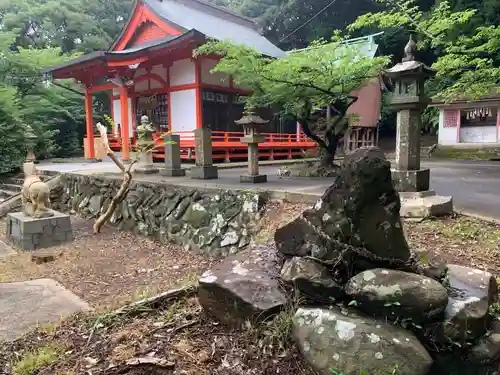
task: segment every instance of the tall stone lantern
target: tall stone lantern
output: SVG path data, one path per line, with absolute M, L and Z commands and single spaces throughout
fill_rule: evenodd
M 267 175 L 263 175 L 259 174 L 258 144 L 265 141 L 265 137 L 259 133 L 261 127 L 269 122 L 256 115 L 251 112 L 247 112 L 240 120 L 236 120 L 235 123 L 244 127 L 244 137 L 240 139 L 241 142 L 248 145 L 248 174 L 242 175 L 240 177 L 240 182 L 261 183 L 267 182 Z
M 420 148 L 421 116 L 423 111 L 431 101 L 426 95 L 424 85 L 427 80 L 435 76 L 436 71 L 416 59 L 415 54 L 418 48 L 411 35 L 404 51 L 405 55 L 401 62 L 389 69 L 384 71 L 385 76 L 391 79 L 393 88 L 392 97 L 390 103 L 391 108 L 397 111 L 396 158 L 395 165 L 392 174 L 395 187 L 400 193 L 402 204 L 401 216 L 418 217 L 435 216 L 448 213 L 452 208 L 451 197 L 438 197 L 434 192 L 429 190 L 430 186 L 430 170 L 421 168 L 420 161 Z

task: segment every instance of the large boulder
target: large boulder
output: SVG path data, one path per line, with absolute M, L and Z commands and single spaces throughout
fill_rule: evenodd
M 336 180 L 312 209 L 307 210 L 298 218 L 275 232 L 275 241 L 278 249 L 282 254 L 302 256 L 310 255 L 323 261 L 345 266 L 351 269 L 355 266 L 366 269 L 385 266 L 390 268 L 403 267 L 412 257 L 404 235 L 399 213 L 400 207 L 399 196 L 392 184 L 390 164 L 378 148 L 360 148 L 347 156 Z
M 428 352 L 412 333 L 396 326 L 351 312 L 343 312 L 337 309 L 301 308 L 295 314 L 293 325 L 293 335 L 303 355 L 309 364 L 321 375 L 330 375 L 335 372 L 345 375 L 358 375 L 362 372 L 369 374 L 427 375 L 433 361 Z
M 347 294 L 359 303 L 358 308 L 367 313 L 391 319 L 400 318 L 406 318 L 416 322 L 423 322 L 434 319 L 441 314 L 448 304 L 448 296 L 446 288 L 436 280 L 416 274 L 393 270 L 380 268 L 365 271 L 351 278 L 346 285 L 345 289 Z
M 264 319 L 275 313 L 278 313 L 287 302 L 279 282 L 279 275 L 281 264 L 276 249 L 268 246 L 259 245 L 227 258 L 211 270 L 205 272 L 199 280 L 198 296 L 200 303 L 207 312 L 222 322 L 232 326 L 238 326 L 248 320 Z
M 315 302 L 319 302 L 330 303 L 336 300 L 341 299 L 344 295 L 343 285 L 334 279 L 334 275 L 325 267 L 312 259 L 297 257 L 286 261 L 281 272 L 281 279 L 285 282 L 294 286 L 299 292 Z
M 491 305 L 497 301 L 498 290 L 496 281 L 492 274 L 488 272 L 459 265 L 448 265 L 447 280 L 449 292 L 449 300 L 444 312 L 444 321 L 429 326 L 425 333 L 428 338 L 433 341 L 446 343 L 453 342 L 463 343 L 465 341 L 473 340 L 478 338 L 485 334 L 491 322 L 489 311 Z

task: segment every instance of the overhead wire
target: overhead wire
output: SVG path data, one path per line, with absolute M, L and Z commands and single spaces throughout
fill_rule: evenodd
M 307 21 L 287 35 L 279 40 L 279 44 L 280 43 L 287 39 L 301 29 L 307 25 L 311 22 L 322 13 L 325 11 L 334 4 L 337 0 L 333 0 L 323 8 L 309 19 Z

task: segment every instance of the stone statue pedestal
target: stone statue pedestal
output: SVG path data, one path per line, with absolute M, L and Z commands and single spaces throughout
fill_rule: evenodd
M 138 173 L 151 174 L 158 173 L 160 169 L 153 164 L 153 155 L 151 151 L 147 152 L 144 151 L 140 153 L 138 163 L 134 170 Z M 140 149 L 149 149 L 154 143 L 146 141 L 141 143 L 139 140 L 138 145 Z
M 194 129 L 196 159 L 195 166 L 190 169 L 190 177 L 193 179 L 200 179 L 204 180 L 213 179 L 218 179 L 218 168 L 213 165 L 212 152 L 212 134 L 210 129 L 202 128 Z
M 7 216 L 7 222 L 6 233 L 8 241 L 18 248 L 26 251 L 37 250 L 60 245 L 66 242 L 71 242 L 74 238 L 72 230 L 71 221 L 69 215 L 55 211 L 53 211 L 54 215 L 50 217 L 40 218 L 35 218 L 28 216 L 22 212 L 9 213 Z
M 186 170 L 181 168 L 180 145 L 180 135 L 165 135 L 164 138 L 165 145 L 164 150 L 164 168 L 160 169 L 160 174 L 165 176 L 172 177 L 181 177 L 186 176 Z

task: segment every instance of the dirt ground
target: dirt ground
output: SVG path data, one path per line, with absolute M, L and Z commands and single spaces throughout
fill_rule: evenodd
M 70 375 L 126 374 L 133 375 L 258 375 L 279 374 L 314 375 L 313 371 L 306 366 L 290 341 L 291 309 L 282 313 L 274 321 L 262 326 L 250 324 L 238 331 L 228 329 L 206 316 L 195 298 L 187 298 L 155 310 L 139 310 L 139 316 L 124 316 L 112 319 L 107 316 L 84 316 L 74 317 L 58 326 L 42 327 L 16 342 L 0 344 L 0 369 L 5 368 L 5 374 Z M 38 266 L 23 266 L 21 259 L 11 264 L 35 277 L 52 274 L 73 290 L 80 288 L 83 293 L 110 301 L 113 292 L 120 290 L 121 280 L 127 280 L 121 291 L 123 296 L 151 283 L 161 289 L 190 278 L 214 260 L 183 252 L 182 258 L 178 256 L 179 249 L 166 247 L 149 240 L 141 239 L 109 229 L 100 237 L 93 237 L 82 222 L 74 246 L 81 255 L 73 255 L 44 266 L 52 268 L 34 271 Z M 447 261 L 487 270 L 500 276 L 500 226 L 461 216 L 449 218 L 429 220 L 420 223 L 405 222 L 404 226 L 411 249 L 419 251 L 430 250 L 433 258 L 440 257 Z M 267 206 L 256 241 L 260 243 L 270 243 L 275 229 L 300 214 L 308 205 L 273 203 Z M 87 277 L 97 283 L 105 282 L 111 285 L 107 288 L 101 288 L 82 282 Z M 83 268 L 78 277 L 67 276 L 78 268 Z M 157 272 L 133 272 L 156 267 Z M 7 264 L 1 264 L 0 275 L 9 268 Z M 12 273 L 23 279 L 21 270 Z M 113 249 L 113 255 L 107 255 L 108 249 Z M 177 276 L 170 281 L 172 273 Z
M 44 278 L 51 278 L 57 281 L 100 311 L 112 308 L 117 308 L 126 303 L 144 298 L 172 288 L 197 281 L 197 277 L 212 264 L 213 260 L 207 256 L 186 251 L 178 245 L 165 245 L 149 239 L 107 227 L 98 235 L 92 235 L 92 222 L 73 216 L 72 223 L 75 239 L 72 243 L 51 249 L 50 252 L 58 255 L 55 261 L 38 265 L 32 261 L 30 253 L 20 253 L 0 260 L 0 283 L 13 282 Z M 1 221 L 0 240 L 5 241 L 5 222 Z

